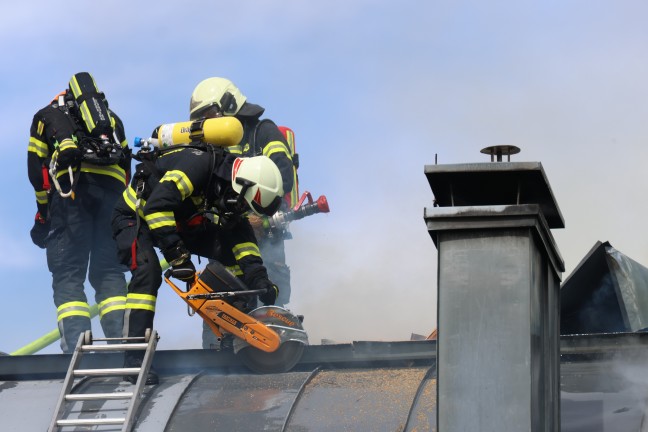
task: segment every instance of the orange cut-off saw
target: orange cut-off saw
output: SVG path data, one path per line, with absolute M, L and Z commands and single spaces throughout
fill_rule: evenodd
M 235 276 L 221 264 L 212 260 L 202 272 L 198 273 L 193 282 L 187 284 L 187 290 L 183 290 L 170 280 L 171 274 L 169 269 L 165 274 L 165 280 L 172 288 L 209 326 L 219 341 L 228 333 L 234 336 L 233 351 L 249 369 L 259 373 L 273 373 L 289 371 L 298 363 L 308 342 L 308 337 L 302 326 L 301 319 L 285 308 L 275 306 L 249 307 L 256 304 L 256 297 L 262 290 L 250 290 Z

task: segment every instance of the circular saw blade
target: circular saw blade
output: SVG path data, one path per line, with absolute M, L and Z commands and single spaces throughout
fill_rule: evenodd
M 290 371 L 300 360 L 304 350 L 304 346 L 308 344 L 308 339 L 300 319 L 289 310 L 276 306 L 261 306 L 248 314 L 278 333 L 282 343 L 275 352 L 265 352 L 251 346 L 246 342 L 237 338 L 234 342 L 234 351 L 243 364 L 253 371 L 259 373 L 278 373 Z
M 286 372 L 290 370 L 299 362 L 304 350 L 304 344 L 296 341 L 287 341 L 280 346 L 275 352 L 265 352 L 250 346 L 245 347 L 240 350 L 237 355 L 245 366 L 257 373 L 265 374 Z

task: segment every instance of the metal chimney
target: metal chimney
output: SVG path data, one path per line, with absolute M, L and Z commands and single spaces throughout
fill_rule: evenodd
M 501 161 L 501 156 L 518 153 L 519 149 L 507 146 L 509 150 L 492 148 L 481 151 L 499 159 L 497 163 L 481 163 L 425 166 L 425 173 L 435 197 L 435 207 L 425 209 L 424 216 L 428 230 L 438 250 L 437 426 L 440 432 L 476 431 L 485 432 L 520 431 L 560 431 L 559 342 L 559 287 L 564 265 L 550 230 L 564 227 L 564 222 L 541 164 L 536 162 L 514 163 Z

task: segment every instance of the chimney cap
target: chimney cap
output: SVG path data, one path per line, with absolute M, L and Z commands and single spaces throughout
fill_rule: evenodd
M 540 162 L 509 162 L 495 163 L 486 162 L 480 163 L 433 165 L 425 165 L 425 173 L 434 196 L 436 207 L 485 206 L 535 204 L 539 205 L 550 228 L 565 228 L 564 220 L 554 196 L 551 187 Z
M 489 154 L 491 157 L 491 162 L 495 161 L 495 157 L 497 157 L 496 161 L 501 162 L 503 155 L 507 156 L 507 159 L 510 163 L 510 155 L 517 154 L 521 151 L 518 147 L 511 145 L 497 145 L 484 148 L 480 152 L 484 154 Z

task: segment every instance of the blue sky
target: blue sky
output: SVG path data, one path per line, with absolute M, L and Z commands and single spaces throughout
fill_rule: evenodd
M 11 352 L 55 328 L 55 312 L 44 252 L 32 245 L 29 233 L 36 207 L 26 172 L 26 152 L 31 116 L 65 86 L 73 73 L 89 70 L 123 121 L 129 141 L 149 134 L 158 124 L 187 120 L 190 92 L 204 77 L 223 76 L 233 80 L 250 101 L 266 107 L 266 117 L 294 129 L 301 160 L 300 190 L 327 196 L 332 213 L 294 222 L 287 252 L 293 275 L 292 311 L 306 316 L 305 325 L 314 344 L 325 338 L 340 341 L 409 339 L 411 333 L 429 334 L 436 323 L 436 251 L 424 224 L 423 211 L 434 200 L 424 175 L 424 164 L 488 161 L 478 150 L 496 144 L 513 144 L 523 149 L 512 161 L 541 161 L 567 225 L 553 232 L 567 268 L 565 279 L 597 240 L 606 241 L 641 264 L 648 265 L 648 238 L 645 234 L 648 116 L 647 3 L 640 1 L 397 1 L 377 0 L 185 2 L 116 1 L 104 6 L 78 0 L 59 3 L 40 0 L 4 6 L 0 19 L 0 86 L 4 168 L 0 173 L 5 198 L 0 215 L 0 240 L 5 247 L 0 266 L 4 279 L 0 309 L 0 351 Z M 156 325 L 161 336 L 160 349 L 200 347 L 200 319 L 187 317 L 185 305 L 165 285 L 161 286 Z M 43 352 L 58 353 L 57 344 Z

